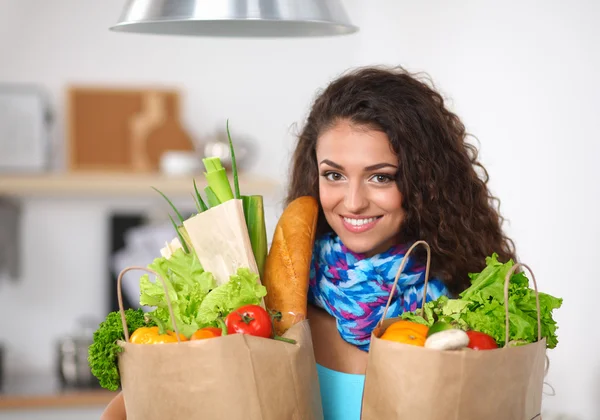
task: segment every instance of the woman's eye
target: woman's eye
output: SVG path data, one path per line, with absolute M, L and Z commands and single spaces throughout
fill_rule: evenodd
M 391 182 L 395 179 L 392 176 L 383 174 L 377 174 L 372 177 L 372 180 L 377 183 L 381 183 L 382 184 Z
M 336 172 L 329 172 L 324 174 L 325 178 L 330 181 L 337 181 L 342 179 L 342 175 Z

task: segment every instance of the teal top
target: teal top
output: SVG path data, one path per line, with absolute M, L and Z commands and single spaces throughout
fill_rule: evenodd
M 360 420 L 364 385 L 365 375 L 343 373 L 329 369 L 317 364 L 317 368 L 324 416 L 324 420 Z

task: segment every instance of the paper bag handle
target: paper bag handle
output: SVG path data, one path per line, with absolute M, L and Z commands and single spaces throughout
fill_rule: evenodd
M 427 252 L 427 258 L 425 275 L 425 279 L 423 289 L 423 301 L 420 315 L 424 317 L 424 308 L 426 301 L 427 291 L 427 287 L 429 276 L 430 265 L 431 259 L 431 251 L 429 245 L 426 241 L 419 240 L 411 246 L 403 257 L 401 264 L 398 270 L 385 308 L 381 319 L 379 322 L 378 326 L 382 326 L 381 325 L 385 319 L 401 274 L 408 261 L 408 257 L 413 250 L 415 248 L 419 245 L 423 245 Z
M 178 343 L 181 343 L 178 329 L 176 324 L 174 315 L 166 284 L 162 276 L 155 271 L 146 267 L 136 266 L 131 266 L 122 270 L 119 275 L 117 281 L 117 285 L 118 303 L 126 341 L 129 342 L 130 338 L 126 320 L 122 297 L 122 289 L 121 291 L 122 278 L 125 273 L 132 270 L 141 270 L 155 275 L 158 280 L 159 278 L 163 287 L 170 316 L 174 332 L 175 332 Z
M 509 285 L 511 276 L 515 272 L 517 268 L 524 267 L 530 272 L 536 296 L 537 321 L 538 331 L 538 343 L 541 339 L 541 320 L 540 309 L 539 296 L 537 284 L 534 273 L 529 266 L 523 263 L 518 263 L 513 265 L 507 273 L 505 277 L 504 288 L 504 295 L 505 317 L 505 347 L 509 346 L 508 345 L 509 339 L 509 308 L 508 304 L 509 294 Z

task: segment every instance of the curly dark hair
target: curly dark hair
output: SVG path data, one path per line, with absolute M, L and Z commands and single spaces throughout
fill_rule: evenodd
M 340 120 L 347 120 L 354 124 L 382 131 L 386 134 L 398 159 L 399 167 L 396 182 L 402 197 L 406 217 L 400 229 L 400 240 L 407 242 L 424 240 L 431 246 L 431 274 L 444 282 L 452 294 L 456 295 L 470 285 L 469 273 L 480 272 L 485 266 L 485 258 L 496 252 L 501 260 L 516 259 L 514 243 L 502 231 L 503 220 L 499 210 L 499 200 L 488 191 L 488 173 L 478 160 L 478 148 L 466 142 L 467 133 L 458 116 L 448 110 L 441 95 L 434 88 L 430 78 L 423 74 L 411 73 L 401 67 L 374 67 L 352 69 L 330 84 L 316 99 L 300 134 L 292 160 L 290 182 L 285 205 L 300 196 L 309 195 L 319 200 L 319 175 L 316 154 L 316 146 L 319 135 Z M 332 231 L 321 210 L 318 221 L 318 233 Z M 416 258 L 424 259 L 424 250 L 415 251 Z

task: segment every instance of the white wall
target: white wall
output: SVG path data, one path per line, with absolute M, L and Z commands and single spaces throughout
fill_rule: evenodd
M 597 132 L 600 56 L 598 51 L 600 3 L 591 1 L 505 1 L 501 2 L 457 1 L 345 0 L 346 8 L 362 32 L 348 37 L 313 40 L 241 40 L 169 38 L 110 33 L 107 29 L 118 17 L 123 1 L 84 2 L 75 0 L 0 0 L 0 82 L 36 82 L 49 88 L 60 119 L 54 135 L 62 141 L 64 90 L 68 83 L 150 84 L 157 83 L 177 86 L 185 91 L 184 114 L 187 129 L 200 138 L 221 129 L 229 117 L 234 132 L 246 134 L 261 142 L 261 153 L 250 171 L 284 178 L 293 138 L 293 123 L 301 123 L 316 90 L 349 66 L 372 64 L 401 64 L 413 70 L 427 70 L 481 144 L 481 156 L 490 173 L 492 190 L 502 199 L 502 211 L 509 221 L 506 228 L 515 240 L 522 259 L 534 268 L 541 290 L 564 298 L 564 307 L 555 314 L 560 327 L 558 348 L 549 352 L 552 367 L 547 379 L 555 388 L 557 396 L 545 398 L 545 409 L 588 419 L 600 419 L 600 336 L 595 327 L 595 307 L 600 290 L 594 263 L 599 251 L 600 224 L 595 214 L 600 201 L 598 160 L 600 148 Z M 12 370 L 43 369 L 52 367 L 52 340 L 71 329 L 74 315 L 101 313 L 105 300 L 105 215 L 112 204 L 100 201 L 72 202 L 36 199 L 28 202 L 24 212 L 24 245 L 28 262 L 18 283 L 0 282 L 0 331 L 11 347 Z M 58 149 L 55 166 L 61 167 L 62 151 Z

